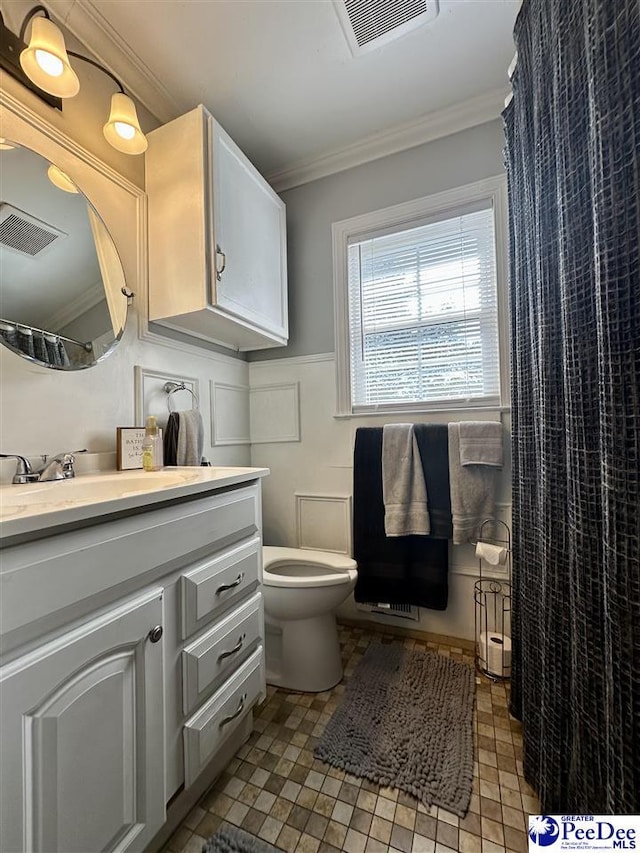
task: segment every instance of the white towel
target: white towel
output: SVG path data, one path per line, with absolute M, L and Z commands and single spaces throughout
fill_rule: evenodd
M 503 430 L 501 422 L 481 421 L 463 421 L 459 423 L 460 433 L 460 462 L 462 466 L 479 465 L 503 468 Z
M 450 489 L 453 526 L 453 544 L 464 544 L 478 537 L 480 526 L 485 519 L 495 517 L 495 497 L 499 472 L 498 468 L 486 465 L 462 465 L 460 453 L 460 423 L 448 423 Z M 490 534 L 485 527 L 485 533 Z
M 412 535 L 428 535 L 430 531 L 430 522 L 427 503 L 427 495 L 421 459 L 412 424 L 394 424 L 384 426 L 382 448 L 382 475 L 383 499 L 385 510 L 385 532 L 387 537 L 394 537 Z
M 179 411 L 179 423 L 176 460 L 177 466 L 197 466 L 201 464 L 204 442 L 204 427 L 201 415 L 198 410 Z

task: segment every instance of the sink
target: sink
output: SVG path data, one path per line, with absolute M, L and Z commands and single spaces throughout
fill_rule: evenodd
M 247 482 L 268 475 L 268 469 L 241 467 L 171 467 L 155 472 L 136 470 L 80 474 L 68 480 L 18 485 L 0 485 L 0 539 L 4 543 L 39 538 L 64 525 L 103 522 L 114 514 L 138 512 L 179 499 L 206 495 L 222 488 Z
M 29 512 L 45 512 L 79 504 L 100 502 L 122 498 L 141 493 L 158 491 L 188 484 L 199 479 L 200 468 L 145 472 L 141 470 L 82 475 L 68 480 L 32 484 L 7 486 L 0 489 L 0 511 L 3 517 Z

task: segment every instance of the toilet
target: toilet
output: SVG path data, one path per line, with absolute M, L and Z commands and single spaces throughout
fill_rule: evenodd
M 335 686 L 342 679 L 343 671 L 334 612 L 354 588 L 357 578 L 357 563 L 346 555 L 314 550 L 266 546 L 263 549 L 263 585 L 266 631 L 266 650 L 267 680 L 270 684 L 301 692 L 322 692 Z

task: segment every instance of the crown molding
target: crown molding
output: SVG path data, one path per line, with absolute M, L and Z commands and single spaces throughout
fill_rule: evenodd
M 126 84 L 127 91 L 161 123 L 167 123 L 185 110 L 151 71 L 126 41 L 107 21 L 90 0 L 83 0 L 82 4 L 75 2 L 70 5 L 69 0 L 48 0 L 48 5 L 52 12 L 76 38 L 86 46 L 97 60 Z
M 426 115 L 418 120 L 399 125 L 317 158 L 296 163 L 289 167 L 267 174 L 267 179 L 276 191 L 281 192 L 398 152 L 403 151 L 489 121 L 499 117 L 504 107 L 504 101 L 509 89 L 501 88 L 483 94 L 474 98 Z
M 286 356 L 279 358 L 262 359 L 258 361 L 249 361 L 250 370 L 266 368 L 296 366 L 294 365 L 317 363 L 334 361 L 335 357 L 335 352 L 327 352 L 325 353 L 311 354 L 296 356 Z
M 510 88 L 500 88 L 424 116 L 418 120 L 398 125 L 316 158 L 301 160 L 281 169 L 268 173 L 266 177 L 276 191 L 280 192 L 452 134 L 497 118 L 502 112 Z M 84 0 L 80 3 L 69 0 L 48 0 L 48 5 L 54 14 L 74 36 L 90 49 L 95 58 L 125 83 L 130 94 L 163 124 L 184 112 L 184 108 L 116 30 L 110 25 L 91 0 Z
M 48 319 L 47 323 L 50 328 L 57 329 L 62 329 L 92 308 L 105 298 L 104 284 L 100 281 L 82 293 L 80 297 L 75 298 L 73 303 L 64 306 Z

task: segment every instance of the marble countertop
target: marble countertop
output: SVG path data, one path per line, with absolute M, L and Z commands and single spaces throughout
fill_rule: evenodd
M 0 486 L 0 540 L 6 541 L 15 537 L 29 538 L 55 532 L 55 528 L 90 520 L 103 521 L 105 516 L 130 510 L 138 511 L 164 502 L 201 495 L 227 487 L 258 479 L 269 474 L 269 469 L 244 467 L 173 467 L 154 472 L 138 470 L 105 472 L 80 475 L 68 480 L 29 484 Z

